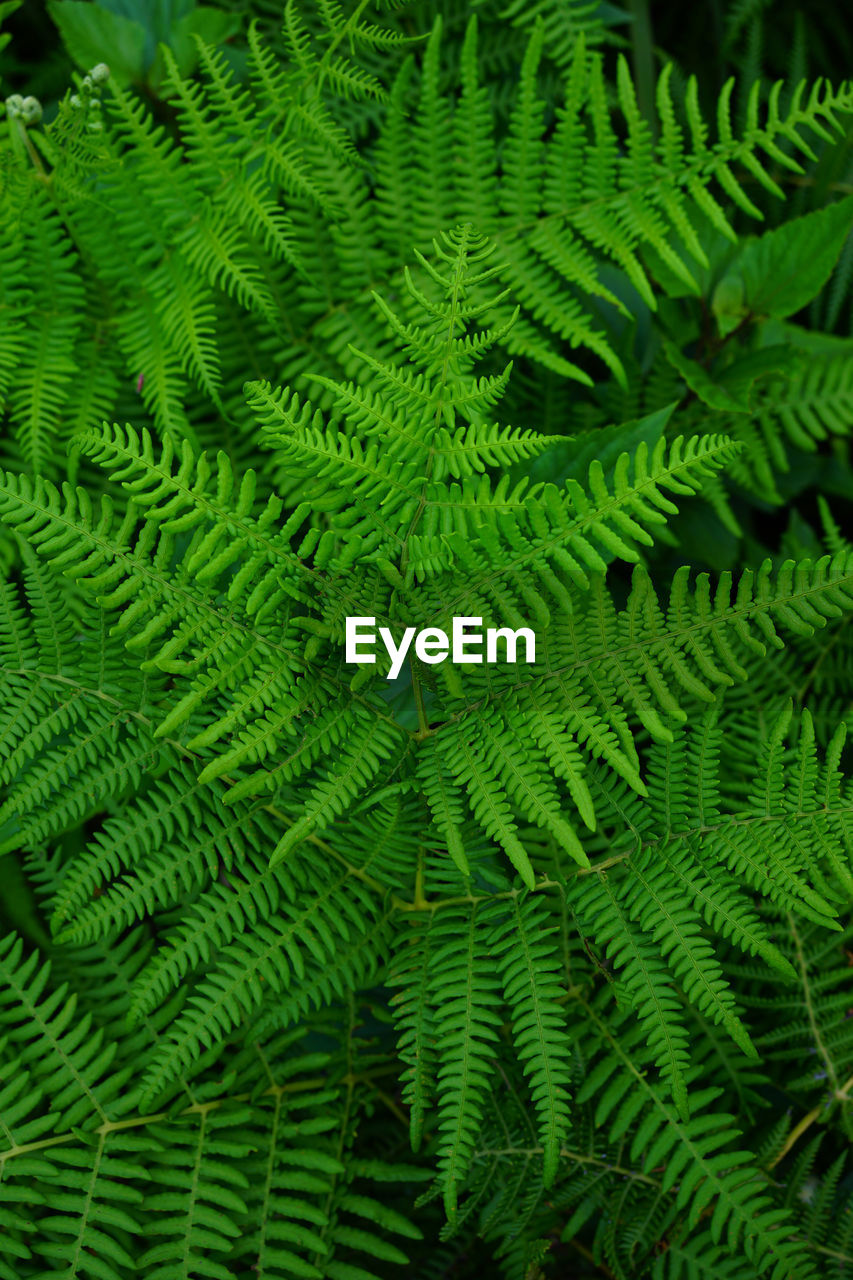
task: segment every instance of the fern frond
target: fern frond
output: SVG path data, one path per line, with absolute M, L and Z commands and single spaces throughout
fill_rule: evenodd
M 498 982 L 486 956 L 476 944 L 478 912 L 463 913 L 444 912 L 435 939 L 430 972 L 431 1000 L 441 1002 L 442 1015 L 437 1037 L 438 1065 L 435 1083 L 439 1099 L 439 1179 L 449 1220 L 455 1219 L 458 1194 L 470 1162 L 478 1123 L 481 1117 L 499 1023 L 495 1008 L 499 1000 Z
M 550 939 L 556 931 L 541 900 L 513 898 L 496 911 L 490 946 L 499 963 L 505 998 L 512 1012 L 512 1031 L 515 1048 L 529 1078 L 529 1086 L 540 1120 L 540 1138 L 544 1155 L 544 1186 L 550 1188 L 557 1175 L 561 1151 L 570 1123 L 568 1086 L 571 1051 L 567 1025 L 561 1007 L 562 990 L 559 979 L 560 964 Z

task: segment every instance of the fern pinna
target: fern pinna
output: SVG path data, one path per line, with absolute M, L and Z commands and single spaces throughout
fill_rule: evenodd
M 0 909 L 0 1276 L 312 1278 L 467 1275 L 808 1280 L 827 1265 L 853 1275 L 847 1153 L 853 1092 L 848 948 L 853 794 L 847 772 L 853 555 L 839 524 L 849 495 L 850 337 L 810 328 L 802 309 L 837 290 L 853 214 L 844 194 L 754 234 L 790 178 L 820 187 L 853 107 L 849 84 L 721 90 L 712 142 L 698 84 L 667 65 L 648 96 L 630 73 L 612 16 L 577 0 L 521 5 L 288 5 L 253 4 L 237 45 L 161 48 L 140 95 L 130 75 L 98 64 L 43 124 L 11 96 L 2 172 L 0 391 L 3 397 L 0 850 L 10 870 Z M 460 619 L 498 638 L 486 662 L 435 649 Z M 366 663 L 349 654 L 353 620 L 378 637 Z

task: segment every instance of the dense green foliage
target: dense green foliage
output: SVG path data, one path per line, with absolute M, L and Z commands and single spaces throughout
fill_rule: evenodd
M 853 991 L 853 795 L 845 733 L 853 717 L 853 550 L 843 533 L 852 498 L 853 343 L 848 289 L 853 268 L 853 93 L 844 41 L 774 1 L 713 6 L 716 49 L 680 5 L 660 20 L 673 62 L 655 48 L 648 9 L 569 0 L 222 4 L 3 0 L 0 66 L 6 115 L 0 140 L 0 1081 L 0 1278 L 324 1280 L 454 1277 L 787 1280 L 853 1276 Z M 459 665 L 345 663 L 345 618 L 371 616 L 396 635 L 468 616 L 537 633 L 535 663 Z

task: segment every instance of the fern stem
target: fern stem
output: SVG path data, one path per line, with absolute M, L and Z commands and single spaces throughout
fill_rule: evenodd
M 341 1081 L 346 1087 L 346 1096 L 339 1128 L 336 1159 L 343 1168 L 343 1159 L 346 1145 L 351 1138 L 350 1127 L 354 1098 L 355 1085 L 358 1079 L 354 1070 L 353 1043 L 356 1027 L 356 1010 L 353 993 L 349 991 L 347 999 L 347 1025 L 345 1029 L 346 1059 L 347 1070 Z M 330 1175 L 325 1205 L 324 1216 L 327 1223 L 333 1222 L 332 1208 L 340 1175 Z M 312 1266 L 316 1267 L 325 1261 L 318 1252 L 313 1254 Z M 334 1257 L 333 1252 L 327 1261 Z
M 788 924 L 796 950 L 797 966 L 801 974 L 803 995 L 809 1022 L 817 1051 L 826 1066 L 828 1078 L 835 1094 L 838 1090 L 838 1078 L 834 1063 L 821 1037 L 819 1024 L 815 1012 L 808 972 L 808 966 L 795 920 L 791 912 L 787 912 Z
M 409 1119 L 404 1113 L 400 1107 L 389 1094 L 374 1085 L 372 1089 L 375 1095 L 395 1117 L 401 1124 L 408 1134 L 409 1128 Z
M 627 1167 L 599 1156 L 582 1154 L 567 1147 L 560 1147 L 560 1159 L 598 1168 L 625 1178 L 633 1182 L 638 1182 L 657 1188 L 661 1185 L 660 1181 L 633 1168 Z M 478 1149 L 477 1158 L 486 1157 L 490 1158 L 503 1156 L 516 1157 L 520 1155 L 537 1158 L 542 1156 L 544 1148 L 540 1145 L 525 1147 L 510 1145 L 503 1147 L 483 1147 Z
M 418 719 L 418 731 L 415 737 L 421 740 L 431 735 L 431 731 L 425 709 L 421 684 L 419 677 L 412 663 L 410 662 L 412 685 Z
M 776 1167 L 784 1158 L 803 1134 L 818 1118 L 823 1108 L 819 1105 L 815 1107 L 803 1117 L 791 1132 L 777 1155 L 767 1166 L 768 1171 Z
M 118 1121 L 105 1121 L 91 1132 L 104 1138 L 117 1131 L 142 1127 L 148 1125 L 161 1123 L 175 1117 L 175 1112 L 161 1111 Z M 0 1175 L 7 1160 L 58 1145 L 68 1144 L 71 1139 L 78 1136 L 79 1130 L 13 1146 L 5 1151 L 0 1151 Z M 272 1085 L 259 1096 L 273 1096 L 323 1088 L 328 1082 L 323 1076 L 304 1080 L 291 1081 L 283 1085 Z M 250 1101 L 254 1095 L 248 1092 L 215 1099 L 205 1103 L 189 1105 L 178 1112 L 178 1117 L 215 1110 L 229 1103 Z
M 19 121 L 15 121 L 21 139 L 31 160 L 37 176 L 46 186 L 51 186 L 52 175 L 48 174 L 43 165 L 41 158 L 33 144 L 28 132 L 26 126 Z
M 653 40 L 649 0 L 630 0 L 629 7 L 633 20 L 631 30 L 632 61 L 637 91 L 638 105 L 651 130 L 656 133 L 657 118 L 655 108 L 655 85 Z
M 812 1249 L 814 1252 L 839 1261 L 846 1264 L 853 1262 L 853 1255 L 838 1251 L 832 1250 L 811 1241 L 807 1241 L 808 1247 Z
M 430 904 L 425 895 L 423 887 L 424 865 L 424 854 L 422 845 L 418 850 L 416 870 L 415 887 L 413 902 L 413 906 L 415 910 L 430 910 Z

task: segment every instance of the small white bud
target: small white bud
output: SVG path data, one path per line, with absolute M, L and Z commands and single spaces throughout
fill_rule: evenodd
M 95 133 L 103 131 L 103 125 L 100 121 L 92 120 L 87 123 L 88 132 Z
M 22 114 L 23 102 L 23 98 L 18 94 L 11 94 L 5 101 L 7 113 L 10 118 L 16 118 Z
M 90 75 L 95 84 L 101 84 L 109 80 L 110 72 L 109 66 L 105 63 L 101 62 L 91 69 Z
M 76 109 L 81 106 L 81 99 L 77 94 L 73 94 L 70 99 L 70 103 L 71 107 Z
M 94 86 L 93 81 L 91 75 L 87 74 L 84 78 L 82 84 L 84 89 L 91 90 Z
M 36 123 L 41 120 L 43 112 L 41 104 L 38 99 L 32 96 L 28 96 L 23 101 L 21 110 L 24 118 L 27 123 Z

